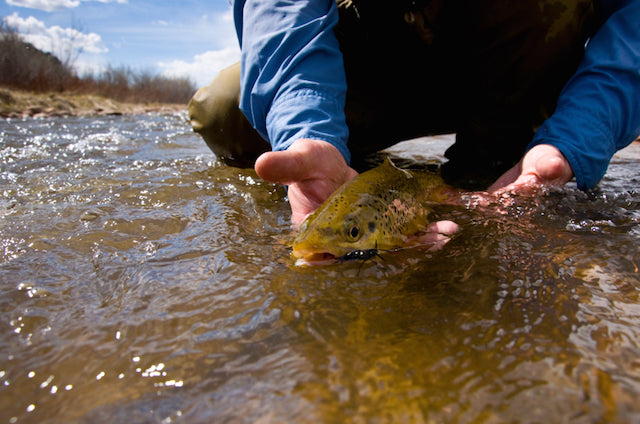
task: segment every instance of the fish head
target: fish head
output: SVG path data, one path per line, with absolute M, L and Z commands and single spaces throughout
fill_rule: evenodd
M 324 204 L 304 221 L 297 236 L 292 243 L 292 256 L 309 264 L 329 261 L 341 258 L 353 251 L 375 249 L 381 244 L 388 231 L 385 217 L 388 207 L 378 198 L 368 193 L 358 193 L 352 196 L 343 194 L 335 196 L 328 202 Z

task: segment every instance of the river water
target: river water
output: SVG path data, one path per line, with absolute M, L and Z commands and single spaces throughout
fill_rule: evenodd
M 443 250 L 429 253 L 416 249 L 384 254 L 374 260 L 306 268 L 296 267 L 289 255 L 290 219 L 284 189 L 259 180 L 253 172 L 221 165 L 190 129 L 185 113 L 177 114 L 14 120 L 0 122 L 0 423 L 135 422 L 241 423 L 248 422 L 334 423 L 438 422 L 481 423 L 515 422 L 582 423 L 640 421 L 640 251 L 639 145 L 635 144 L 617 155 L 597 192 L 584 194 L 572 186 L 544 193 L 537 200 L 521 198 L 487 207 L 443 206 L 435 212 L 460 224 L 462 229 Z M 422 160 L 440 161 L 442 141 L 426 142 Z

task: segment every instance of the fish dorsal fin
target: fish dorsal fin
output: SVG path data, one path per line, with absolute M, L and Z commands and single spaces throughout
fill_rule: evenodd
M 404 169 L 397 167 L 394 163 L 390 158 L 391 157 L 387 156 L 382 166 L 385 167 L 389 167 L 395 170 L 402 172 L 408 178 L 413 178 L 413 174 L 410 172 Z

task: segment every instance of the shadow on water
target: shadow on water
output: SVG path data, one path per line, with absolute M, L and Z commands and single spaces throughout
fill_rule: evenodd
M 0 180 L 3 196 L 0 202 L 0 420 L 12 422 L 631 422 L 639 419 L 640 369 L 640 321 L 638 261 L 640 195 L 636 191 L 637 148 L 616 158 L 599 192 L 586 195 L 570 187 L 545 193 L 539 200 L 515 199 L 510 205 L 496 204 L 489 208 L 441 206 L 436 213 L 459 223 L 463 230 L 440 252 L 407 249 L 369 260 L 312 268 L 296 268 L 288 253 L 289 213 L 284 190 L 259 180 L 253 172 L 219 165 L 190 129 L 183 114 L 120 117 L 9 121 L 0 124 Z

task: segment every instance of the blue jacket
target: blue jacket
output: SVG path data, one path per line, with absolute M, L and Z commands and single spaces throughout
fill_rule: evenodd
M 305 138 L 323 140 L 335 146 L 349 163 L 350 155 L 347 145 L 348 131 L 344 113 L 346 82 L 343 61 L 338 42 L 332 30 L 339 19 L 335 0 L 234 0 L 234 13 L 237 35 L 242 49 L 241 94 L 240 108 L 260 134 L 277 150 L 286 150 L 296 139 Z M 614 153 L 632 142 L 640 132 L 640 0 L 602 0 L 605 22 L 590 40 L 579 68 L 561 92 L 555 112 L 539 129 L 528 148 L 541 144 L 555 145 L 569 161 L 580 189 L 593 188 L 603 176 Z

